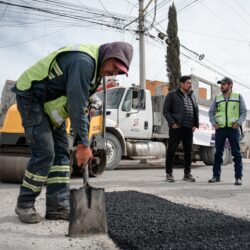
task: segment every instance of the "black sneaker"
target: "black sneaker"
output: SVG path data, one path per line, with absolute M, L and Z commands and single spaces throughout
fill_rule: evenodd
M 209 182 L 207 183 L 213 183 L 220 182 L 220 177 L 213 177 L 207 181 Z
M 21 222 L 29 224 L 39 223 L 42 219 L 40 214 L 36 211 L 34 207 L 24 208 L 23 208 L 16 206 L 15 211 L 16 214 L 18 215 Z
M 62 209 L 58 211 L 47 211 L 45 217 L 48 220 L 69 220 L 70 213 L 70 209 Z
M 183 181 L 184 179 L 184 181 L 195 182 L 195 178 L 190 174 L 184 174 Z
M 171 174 L 167 174 L 166 177 L 166 181 L 169 182 L 175 182 L 174 176 Z
M 235 185 L 242 185 L 242 180 L 239 178 L 237 178 L 235 182 Z

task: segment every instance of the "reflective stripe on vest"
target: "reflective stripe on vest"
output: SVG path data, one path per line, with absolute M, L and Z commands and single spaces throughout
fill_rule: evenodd
M 53 78 L 55 74 L 51 73 L 52 68 L 56 71 L 54 72 L 61 74 L 60 69 L 57 64 L 56 66 L 55 58 L 60 54 L 66 52 L 72 51 L 77 51 L 82 52 L 87 54 L 92 58 L 94 59 L 95 63 L 95 73 L 92 80 L 92 84 L 95 84 L 96 82 L 98 60 L 99 50 L 99 46 L 97 45 L 93 45 L 88 44 L 84 45 L 70 46 L 65 47 L 53 52 L 46 57 L 42 59 L 35 64 L 24 72 L 19 78 L 17 81 L 16 85 L 17 89 L 22 91 L 30 89 L 31 86 L 33 81 L 40 81 L 46 78 L 46 77 Z
M 66 96 L 62 96 L 50 102 L 46 102 L 44 105 L 44 110 L 46 114 L 50 117 L 51 122 L 53 126 L 58 127 L 63 123 L 65 119 L 69 117 L 69 114 L 67 110 L 67 98 Z
M 217 96 L 216 99 L 216 106 L 215 119 L 216 123 L 218 123 L 220 127 L 232 127 L 233 123 L 237 121 L 239 119 L 240 113 L 240 96 L 238 93 L 234 93 L 232 92 L 229 97 L 228 101 L 225 101 L 225 99 L 223 95 L 222 94 Z

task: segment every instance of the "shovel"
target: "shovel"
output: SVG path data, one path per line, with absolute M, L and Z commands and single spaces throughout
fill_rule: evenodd
M 69 230 L 68 233 L 69 237 L 81 237 L 86 235 L 95 234 L 107 233 L 108 229 L 107 224 L 107 220 L 105 206 L 105 198 L 104 189 L 91 187 L 88 183 L 89 175 L 88 170 L 88 166 L 86 166 L 83 171 L 83 186 L 79 189 L 74 189 L 70 190 L 71 203 L 70 212 Z

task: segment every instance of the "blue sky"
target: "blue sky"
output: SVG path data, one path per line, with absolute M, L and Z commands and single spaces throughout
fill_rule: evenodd
M 241 92 L 247 101 L 250 97 L 250 0 L 201 0 L 192 4 L 193 0 L 174 0 L 178 13 L 179 36 L 181 44 L 198 53 L 206 55 L 202 62 L 223 74 L 231 77 L 239 82 L 234 84 L 235 90 Z M 30 16 L 30 12 L 22 10 L 22 14 L 11 6 L 0 5 L 0 24 L 1 28 L 0 39 L 0 91 L 6 79 L 16 79 L 25 69 L 50 52 L 68 44 L 91 43 L 100 44 L 115 41 L 125 41 L 131 43 L 134 47 L 134 57 L 131 65 L 129 77 L 119 77 L 119 82 L 125 85 L 133 83 L 139 83 L 139 51 L 137 35 L 126 32 L 120 32 L 101 26 L 93 25 L 86 27 L 87 23 L 76 21 L 69 26 L 64 18 L 54 17 L 57 27 L 52 27 L 52 21 L 48 20 L 31 25 L 22 24 L 33 21 L 38 17 Z M 167 81 L 165 60 L 166 46 L 153 39 L 146 37 L 146 78 L 152 80 L 160 80 Z M 132 18 L 138 16 L 138 0 L 132 0 L 73 0 L 68 2 L 84 7 L 96 8 L 108 13 L 112 12 Z M 223 76 L 198 64 L 181 54 L 182 75 L 193 73 L 214 82 Z M 158 29 L 165 32 L 167 25 L 168 6 L 174 1 L 158 0 L 158 6 L 155 24 Z M 145 16 L 150 23 L 153 17 L 154 2 L 152 2 Z M 36 7 L 36 2 L 29 0 L 15 0 L 15 3 L 26 4 Z M 195 60 L 199 61 L 195 55 L 181 48 L 183 53 Z M 150 35 L 157 36 L 157 32 L 149 29 Z M 145 0 L 145 5 L 150 1 Z M 246 102 L 249 109 L 250 103 Z M 249 87 L 243 87 L 241 83 Z

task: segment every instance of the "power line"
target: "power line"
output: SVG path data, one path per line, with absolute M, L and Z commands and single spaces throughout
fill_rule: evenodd
M 53 15 L 57 15 L 72 18 L 79 18 L 83 15 L 80 16 L 76 14 L 80 12 L 90 15 L 89 14 L 93 15 L 97 18 L 103 17 L 108 18 L 115 19 L 119 19 L 123 21 L 127 20 L 129 18 L 126 16 L 121 16 L 121 14 L 118 18 L 117 16 L 113 15 L 113 13 L 109 14 L 107 14 L 98 10 L 88 8 L 80 9 L 79 6 L 71 5 L 66 5 L 68 4 L 60 1 L 58 2 L 51 1 L 49 2 L 50 6 L 50 10 L 49 7 L 47 11 L 42 8 L 36 7 L 28 5 L 23 5 L 16 3 L 9 3 L 5 1 L 0 1 L 0 4 L 6 4 L 17 7 L 33 11 L 48 13 Z M 46 2 L 37 0 L 38 3 L 45 4 L 45 3 Z M 57 8 L 61 6 L 61 9 Z
M 178 12 L 182 11 L 188 7 L 189 7 L 194 4 L 199 2 L 200 1 L 202 0 L 194 0 L 194 1 L 190 3 L 179 9 L 177 9 L 177 13 L 180 13 Z M 155 24 L 158 25 L 159 25 L 168 19 L 168 17 L 164 18 Z M 171 2 L 171 0 L 167 2 L 167 3 Z
M 154 26 L 154 23 L 156 18 L 157 4 L 157 0 L 154 0 L 155 3 L 154 8 L 154 16 L 152 22 L 148 28 L 146 28 L 144 32 L 149 30 L 150 29 Z
M 242 7 L 242 5 L 237 1 L 239 0 L 235 0 L 235 1 L 242 11 L 245 12 L 249 17 L 250 15 L 250 14 L 247 10 L 246 12 L 246 9 Z
M 235 9 L 236 8 L 232 8 L 228 3 L 223 0 L 222 1 L 236 16 L 237 14 L 237 18 L 238 17 L 244 21 L 249 27 L 250 25 L 250 24 L 247 20 L 246 22 L 246 19 L 242 17 L 242 15 L 238 13 Z
M 178 10 L 176 11 L 179 12 L 180 12 L 187 8 L 192 6 L 192 5 L 196 4 L 201 0 L 195 0 L 191 2 L 186 5 Z
M 104 26 L 110 28 L 114 28 L 117 30 L 122 31 L 126 30 L 126 31 L 135 33 L 137 30 L 124 29 L 116 24 L 113 25 L 109 23 L 105 22 L 103 18 L 108 18 L 108 20 L 112 19 L 114 20 L 119 19 L 117 20 L 123 21 L 127 19 L 116 16 L 112 16 L 106 13 L 101 12 L 98 10 L 94 10 L 89 8 L 85 8 L 85 10 L 80 9 L 78 5 L 64 5 L 65 2 L 61 1 L 55 1 L 51 0 L 49 3 L 49 7 L 46 11 L 40 7 L 34 7 L 34 5 L 23 5 L 15 3 L 9 3 L 5 1 L 0 1 L 0 4 L 4 4 L 8 6 L 12 6 L 21 9 L 25 9 L 31 11 L 36 11 L 37 13 L 41 13 L 48 14 L 63 18 L 67 18 L 73 20 L 78 20 L 79 23 L 83 21 L 93 25 L 97 25 Z M 17 43 L 4 46 L 0 47 L 0 48 L 16 46 L 21 44 L 26 43 L 43 38 L 45 36 L 41 36 L 35 38 Z M 214 72 L 219 73 L 211 67 L 206 65 L 206 66 L 202 63 L 190 57 L 190 59 L 206 67 L 210 67 L 210 71 L 212 68 Z M 66 27 L 50 33 L 44 35 L 49 36 L 61 31 Z M 38 3 L 43 4 L 48 3 L 47 1 L 37 0 Z M 149 33 L 145 35 L 147 35 L 151 38 L 153 38 Z M 245 85 L 238 81 L 238 83 L 245 87 Z M 86 14 L 86 16 L 82 16 L 82 12 Z M 193 53 L 197 53 L 189 49 L 187 49 Z M 159 28 L 154 27 L 158 32 Z M 159 5 L 154 9 L 157 10 Z M 92 15 L 90 19 L 88 15 Z M 58 8 L 60 7 L 63 8 L 63 9 Z M 73 26 L 69 26 L 68 28 Z M 157 24 L 153 25 L 156 26 Z M 219 74 L 222 75 L 222 73 Z
M 205 68 L 223 77 L 226 75 L 231 76 L 233 78 L 234 82 L 248 89 L 250 89 L 250 85 L 242 83 L 241 81 L 236 80 L 237 77 L 221 68 L 221 67 L 207 60 L 204 61 L 206 61 L 210 64 L 219 69 L 224 72 L 222 72 L 204 63 L 203 61 L 195 59 L 192 57 L 188 55 L 181 51 L 180 54 Z M 155 39 L 153 40 L 158 43 L 163 46 L 165 46 L 164 45 L 161 40 Z M 184 47 L 183 45 L 182 47 Z
M 131 1 L 127 0 L 125 1 L 134 7 L 137 7 L 139 5 L 137 4 L 131 3 Z
M 219 36 L 214 35 L 210 34 L 208 34 L 200 33 L 184 29 L 180 29 L 180 31 L 186 32 L 202 36 L 211 37 L 217 39 L 221 39 L 225 40 L 238 42 L 243 43 L 250 43 L 250 40 L 245 40 L 230 38 Z
M 232 75 L 234 79 L 232 80 L 236 83 L 248 89 L 250 89 L 249 85 L 243 83 L 237 80 L 235 80 L 234 76 L 230 73 L 229 73 L 224 70 L 223 70 L 225 73 L 223 73 L 217 70 L 212 67 L 207 65 L 200 61 L 196 60 L 193 58 L 189 56 L 182 52 L 179 53 L 181 54 L 187 58 L 197 63 L 198 64 L 199 64 L 209 70 L 223 77 L 225 76 L 225 74 L 230 76 Z
M 232 30 L 243 38 L 245 39 L 245 38 L 242 34 L 237 31 L 239 30 L 237 30 L 233 27 L 227 23 L 218 15 L 210 8 L 206 5 L 205 6 L 204 2 L 202 2 L 200 3 L 208 9 L 206 10 L 208 10 L 222 22 Z
M 5 48 L 7 48 L 17 46 L 21 44 L 28 43 L 33 41 L 38 40 L 42 38 L 50 36 L 55 34 L 56 33 L 57 33 L 68 28 L 71 28 L 69 27 L 64 28 L 66 27 L 63 28 L 56 31 L 51 32 L 38 37 L 37 37 L 27 40 L 15 43 L 3 46 L 0 46 L 0 49 Z
M 170 2 L 171 2 L 171 0 L 167 1 L 166 0 L 162 0 L 162 2 L 158 3 L 157 10 L 158 13 L 160 9 L 164 6 Z M 154 8 L 153 8 L 146 13 L 149 15 L 150 15 L 154 12 Z
M 79 9 L 72 9 L 79 11 L 85 12 L 93 14 L 93 13 L 97 16 L 96 17 L 91 19 L 89 16 L 84 17 L 81 15 L 73 14 L 69 13 L 68 14 L 66 10 L 57 11 L 53 9 L 45 9 L 47 10 L 37 7 L 35 7 L 23 5 L 12 3 L 8 3 L 0 0 L 0 4 L 8 4 L 8 5 L 29 10 L 36 11 L 58 16 L 75 20 L 81 20 L 87 22 L 105 26 L 108 27 L 118 29 L 122 29 L 122 27 L 121 23 L 125 20 L 127 19 L 119 17 L 118 17 L 111 15 L 107 15 L 102 13 L 88 12 L 90 11 L 83 11 Z M 100 21 L 100 17 L 105 17 L 111 19 L 113 19 L 114 24 L 110 23 L 110 20 L 105 21 L 103 20 Z M 124 30 L 133 31 L 130 29 L 126 29 Z M 51 3 L 53 1 L 50 1 L 50 5 Z M 95 19 L 97 20 L 99 21 L 95 21 Z
M 99 0 L 98 1 L 105 11 L 109 14 L 110 14 L 106 7 L 105 6 L 102 2 L 103 1 Z
M 1 16 L 0 17 L 0 22 L 1 20 L 4 16 L 8 7 L 8 6 L 7 4 Z

